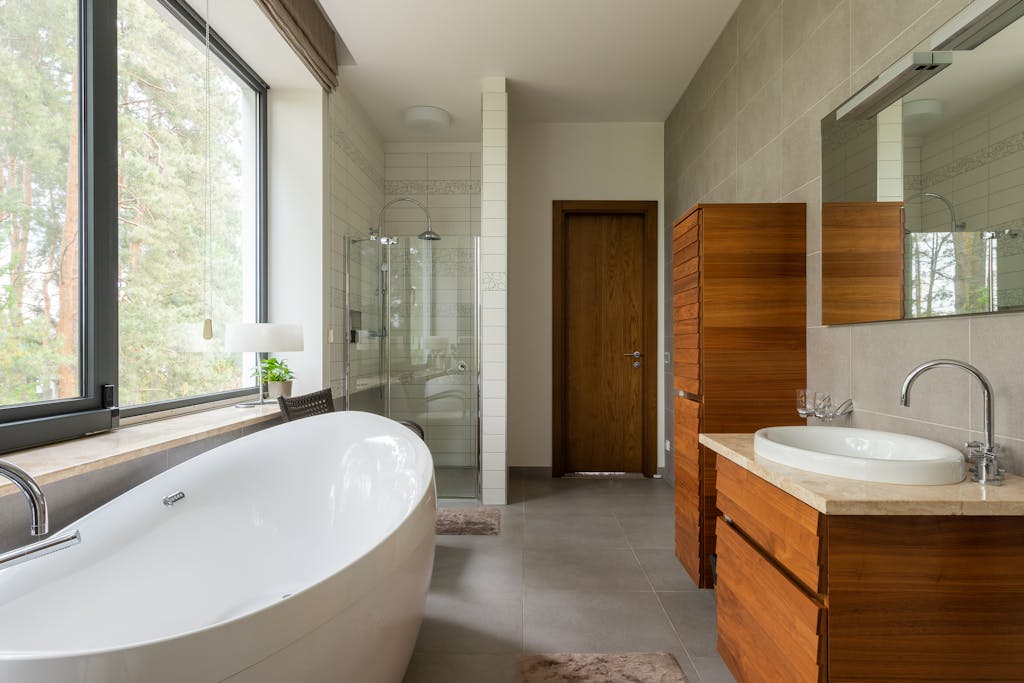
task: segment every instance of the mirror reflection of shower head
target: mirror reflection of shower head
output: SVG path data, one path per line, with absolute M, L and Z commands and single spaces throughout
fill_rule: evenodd
M 950 222 L 950 232 L 964 232 L 967 228 L 966 222 L 958 222 L 952 202 L 942 195 L 934 192 L 920 192 L 910 196 L 903 201 L 904 205 L 909 202 L 915 199 L 928 198 L 933 198 L 942 202 L 946 207 L 949 214 Z
M 441 235 L 432 230 L 431 217 L 427 208 L 421 203 L 413 198 L 405 197 L 400 197 L 385 203 L 380 211 L 378 219 L 378 226 L 376 234 L 381 234 L 383 230 L 383 221 L 384 215 L 387 209 L 397 203 L 406 202 L 414 204 L 424 212 L 427 222 L 427 229 L 418 235 L 418 239 L 428 241 L 436 241 L 442 239 Z M 371 231 L 371 239 L 375 233 Z

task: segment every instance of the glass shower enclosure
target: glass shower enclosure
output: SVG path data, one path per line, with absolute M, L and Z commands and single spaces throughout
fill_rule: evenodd
M 423 426 L 426 443 L 433 456 L 439 498 L 476 498 L 479 490 L 479 318 L 477 265 L 479 261 L 478 236 L 445 236 L 440 240 L 425 240 L 409 236 L 350 239 L 347 258 L 349 351 L 347 355 L 347 392 L 349 409 L 378 413 L 399 420 L 410 420 Z

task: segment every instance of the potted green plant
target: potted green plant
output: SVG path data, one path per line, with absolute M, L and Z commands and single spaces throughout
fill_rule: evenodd
M 286 359 L 271 357 L 261 361 L 263 379 L 267 384 L 267 397 L 274 400 L 279 396 L 290 397 L 292 388 L 292 381 L 295 376 L 293 371 L 288 368 Z M 258 371 L 254 371 L 253 375 L 258 376 Z

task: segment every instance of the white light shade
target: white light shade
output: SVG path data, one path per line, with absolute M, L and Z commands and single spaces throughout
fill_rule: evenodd
M 407 108 L 404 115 L 405 122 L 408 126 L 424 130 L 440 130 L 450 127 L 451 123 L 451 116 L 449 112 L 439 107 L 423 105 L 418 105 Z
M 262 323 L 227 324 L 225 335 L 225 350 L 236 352 L 270 352 L 303 351 L 303 338 L 301 325 L 296 324 Z

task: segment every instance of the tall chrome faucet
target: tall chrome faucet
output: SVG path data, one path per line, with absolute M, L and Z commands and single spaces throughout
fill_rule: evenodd
M 49 529 L 48 510 L 44 494 L 36 481 L 24 470 L 4 460 L 0 460 L 0 476 L 9 479 L 22 491 L 28 500 L 31 514 L 30 536 L 42 536 L 47 534 Z M 81 538 L 76 528 L 25 546 L 0 554 L 0 570 L 71 546 L 80 542 Z
M 12 482 L 20 489 L 27 499 L 30 507 L 31 520 L 30 525 L 30 536 L 40 536 L 48 533 L 48 517 L 47 504 L 41 488 L 31 476 L 22 469 L 4 460 L 0 460 L 0 476 L 5 477 Z
M 936 367 L 954 367 L 962 369 L 975 377 L 981 383 L 983 398 L 984 428 L 984 443 L 970 442 L 964 445 L 969 449 L 969 459 L 973 461 L 973 481 L 983 484 L 1000 485 L 1003 480 L 1004 469 L 999 466 L 997 452 L 999 447 L 994 442 L 994 400 L 992 386 L 983 373 L 972 365 L 952 359 L 936 359 L 922 364 L 910 371 L 903 383 L 900 398 L 900 406 L 909 406 L 909 392 L 916 379 L 925 372 Z

